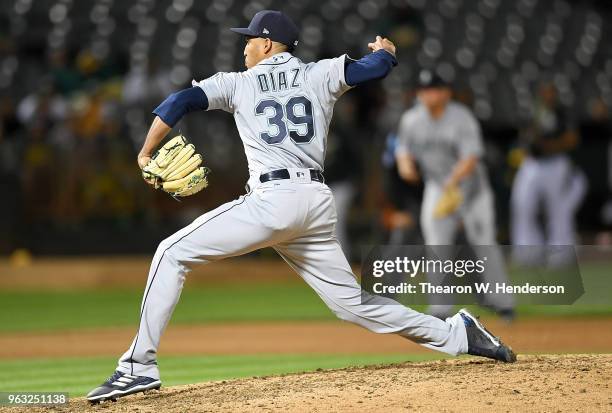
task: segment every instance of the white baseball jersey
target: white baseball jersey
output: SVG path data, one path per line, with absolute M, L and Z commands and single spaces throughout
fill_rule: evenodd
M 219 109 L 232 113 L 244 146 L 251 176 L 256 176 L 272 170 L 286 168 L 311 168 L 323 170 L 327 135 L 335 101 L 350 88 L 344 77 L 346 55 L 306 64 L 288 52 L 271 56 L 245 72 L 218 73 L 200 82 L 193 81 L 192 85 L 201 87 L 207 95 L 209 103 L 208 110 Z

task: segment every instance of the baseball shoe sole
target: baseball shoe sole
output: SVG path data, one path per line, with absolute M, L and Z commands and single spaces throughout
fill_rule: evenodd
M 142 376 L 137 376 L 131 375 L 117 371 L 115 371 L 113 375 L 98 387 L 89 392 L 86 397 L 90 403 L 95 404 L 108 400 L 115 401 L 119 398 L 134 394 L 151 390 L 158 390 L 161 386 L 161 380 Z
M 499 337 L 494 336 L 490 331 L 486 329 L 479 319 L 471 314 L 465 309 L 461 309 L 459 312 L 465 324 L 468 343 L 468 354 L 478 356 L 489 358 L 509 363 L 516 362 L 516 356 L 511 347 L 504 344 Z

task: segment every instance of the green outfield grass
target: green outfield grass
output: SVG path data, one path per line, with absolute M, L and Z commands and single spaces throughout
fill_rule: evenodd
M 164 386 L 184 384 L 243 377 L 259 376 L 308 371 L 313 371 L 320 368 L 326 369 L 373 364 L 440 359 L 445 357 L 434 353 L 423 355 L 392 354 L 382 355 L 362 355 L 358 354 L 332 355 L 297 354 L 291 355 L 276 354 L 270 355 L 161 356 L 159 361 Z M 83 358 L 0 360 L 0 391 L 56 391 L 69 392 L 72 397 L 82 396 L 111 375 L 117 359 L 107 357 Z
M 0 292 L 0 332 L 5 331 L 54 330 L 60 329 L 93 328 L 107 326 L 134 325 L 138 320 L 142 292 L 138 290 L 88 290 L 86 291 L 54 292 Z M 332 314 L 313 291 L 302 283 L 267 283 L 254 284 L 185 288 L 173 316 L 173 323 L 185 323 L 280 320 L 316 320 L 335 319 Z
M 311 289 L 303 282 L 247 282 L 241 284 L 204 286 L 198 285 L 186 286 L 173 317 L 172 324 L 246 321 L 333 320 L 334 316 Z M 18 292 L 0 291 L 0 333 L 14 331 L 33 331 L 90 328 L 135 325 L 138 319 L 142 291 L 138 289 L 124 290 L 42 291 L 22 291 Z M 522 306 L 517 310 L 520 316 L 612 316 L 612 270 L 610 264 L 595 263 L 581 266 L 582 277 L 587 294 L 574 305 L 538 305 Z M 423 305 L 412 307 L 418 310 L 424 309 Z

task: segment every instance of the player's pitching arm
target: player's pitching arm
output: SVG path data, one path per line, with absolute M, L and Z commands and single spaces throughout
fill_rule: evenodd
M 393 67 L 397 65 L 396 54 L 396 47 L 389 39 L 377 36 L 374 42 L 369 43 L 368 48 L 373 52 L 358 60 L 346 59 L 345 74 L 346 83 L 350 86 L 356 86 L 372 80 L 382 79 L 388 75 Z

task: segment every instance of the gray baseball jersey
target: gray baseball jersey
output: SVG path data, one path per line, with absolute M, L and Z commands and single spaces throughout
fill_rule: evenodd
M 440 119 L 433 119 L 424 105 L 420 104 L 409 110 L 403 116 L 399 124 L 397 153 L 409 153 L 416 159 L 426 182 L 443 185 L 459 159 L 474 155 L 481 157 L 484 151 L 480 128 L 477 121 L 468 108 L 461 104 L 454 102 L 450 102 Z M 473 174 L 461 184 L 467 199 L 473 198 L 480 189 L 488 185 L 483 164 L 479 162 L 476 170 Z
M 344 77 L 346 56 L 305 64 L 289 53 L 281 53 L 266 59 L 247 71 L 238 73 L 220 73 L 193 85 L 204 89 L 209 101 L 209 110 L 220 109 L 233 113 L 246 152 L 251 176 L 248 193 L 199 217 L 191 224 L 161 242 L 153 259 L 142 304 L 138 332 L 130 347 L 119 360 L 117 370 L 128 374 L 159 379 L 156 355 L 161 336 L 178 301 L 186 275 L 193 265 L 244 254 L 265 247 L 273 247 L 286 262 L 308 283 L 339 318 L 353 322 L 378 333 L 395 333 L 418 342 L 424 346 L 451 354 L 467 353 L 467 337 L 464 322 L 459 314 L 445 321 L 420 313 L 388 299 L 378 300 L 363 294 L 335 235 L 336 213 L 332 192 L 324 183 L 311 180 L 307 168 L 323 169 L 328 129 L 335 101 L 349 89 Z M 285 167 L 291 178 L 260 182 L 259 174 Z
M 257 176 L 271 170 L 285 168 L 311 168 L 323 170 L 328 129 L 336 100 L 351 87 L 344 80 L 345 55 L 339 57 L 306 64 L 289 53 L 280 53 L 264 60 L 245 72 L 218 73 L 207 79 L 192 84 L 203 89 L 209 100 L 208 110 L 219 109 L 232 113 L 244 146 L 251 176 Z

